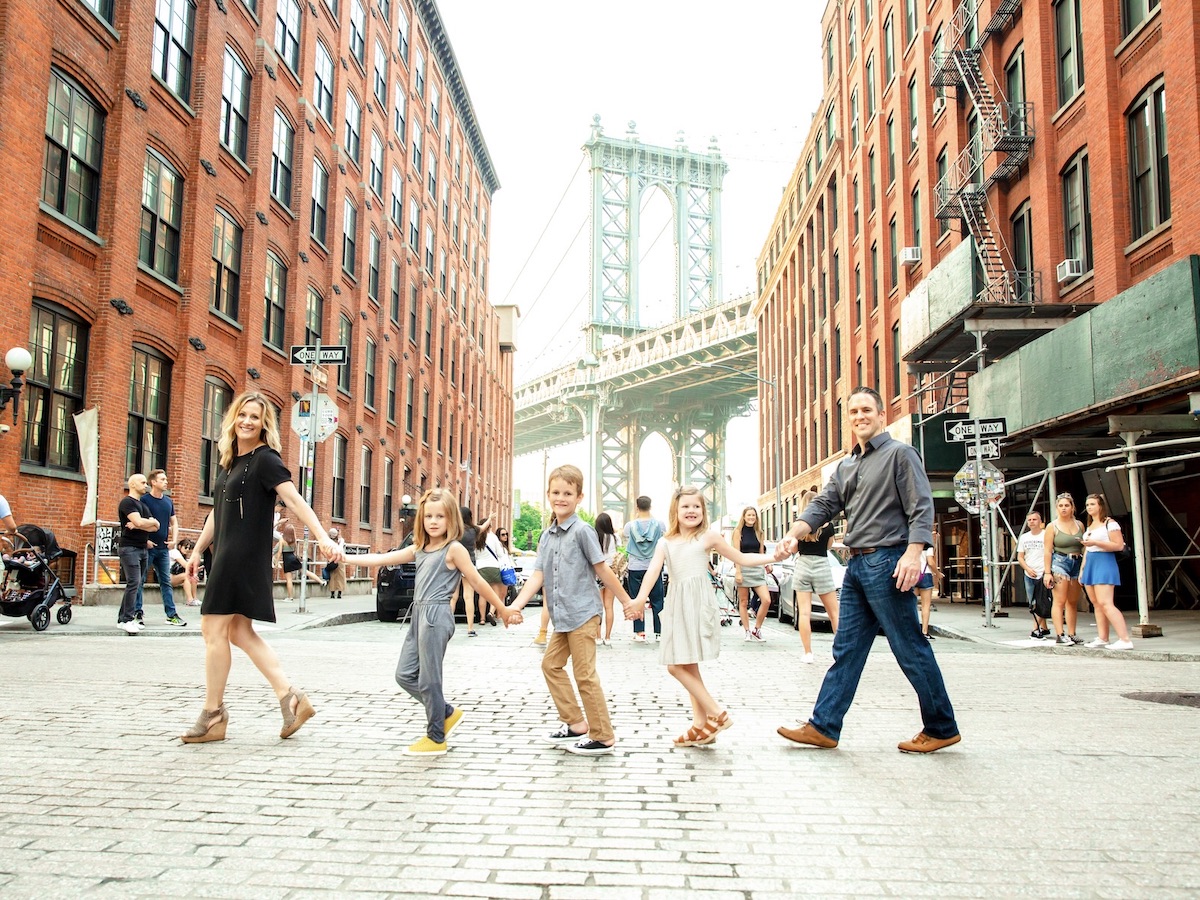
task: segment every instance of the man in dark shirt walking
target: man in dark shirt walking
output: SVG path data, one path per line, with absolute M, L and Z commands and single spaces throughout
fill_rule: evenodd
M 149 489 L 146 477 L 139 473 L 128 478 L 128 495 L 119 502 L 118 519 L 120 523 L 119 556 L 125 589 L 118 617 L 118 625 L 129 634 L 135 635 L 143 628 L 142 623 L 136 619 L 138 596 L 145 578 L 147 566 L 147 545 L 150 534 L 159 530 L 159 521 L 152 517 L 142 498 Z
M 931 489 L 919 455 L 912 447 L 896 441 L 885 431 L 882 399 L 872 388 L 857 387 L 849 399 L 848 418 L 857 443 L 818 496 L 810 503 L 776 550 L 777 560 L 796 552 L 797 539 L 817 529 L 844 511 L 848 521 L 845 541 L 851 555 L 840 597 L 839 626 L 834 639 L 832 666 L 826 674 L 810 720 L 797 728 L 781 727 L 777 733 L 793 742 L 826 748 L 837 747 L 844 717 L 852 702 L 877 631 L 881 626 L 900 667 L 918 694 L 923 723 L 922 732 L 897 746 L 904 752 L 929 753 L 959 742 L 960 736 L 943 679 L 928 641 L 922 635 L 913 588 L 921 575 L 924 549 L 932 543 L 933 505 Z

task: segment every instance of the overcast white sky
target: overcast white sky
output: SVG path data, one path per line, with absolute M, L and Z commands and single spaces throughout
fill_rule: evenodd
M 516 303 L 522 311 L 515 365 L 517 383 L 579 359 L 588 307 L 589 186 L 581 148 L 596 113 L 608 135 L 623 136 L 632 119 L 642 142 L 671 146 L 681 130 L 690 148 L 703 151 L 714 136 L 729 167 L 722 198 L 725 296 L 730 298 L 753 291 L 757 256 L 820 100 L 820 1 L 745 0 L 734 5 L 709 1 L 614 0 L 598 5 L 546 0 L 437 0 L 502 186 L 493 201 L 489 274 L 491 301 Z M 671 215 L 666 200 L 655 194 L 643 216 L 643 324 L 663 324 L 668 316 L 672 249 L 669 234 L 654 240 Z M 665 519 L 665 499 L 672 490 L 669 458 L 664 444 L 645 450 L 641 481 Z M 525 500 L 541 500 L 542 457 L 516 459 L 514 484 Z M 730 505 L 752 503 L 760 490 L 755 467 L 731 467 Z M 730 457 L 745 459 L 757 456 L 757 434 L 752 417 L 730 425 Z M 581 443 L 550 452 L 550 464 L 587 462 Z

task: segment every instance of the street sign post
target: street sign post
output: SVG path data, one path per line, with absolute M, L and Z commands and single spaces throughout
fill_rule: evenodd
M 336 431 L 338 420 L 338 407 L 333 398 L 323 394 L 318 394 L 313 398 L 302 398 L 294 403 L 291 412 L 291 426 L 293 431 L 302 437 L 311 439 L 318 443 L 324 442 Z
M 344 345 L 322 346 L 318 343 L 314 345 L 290 345 L 290 362 L 294 365 L 326 364 L 343 365 L 348 363 L 348 347 Z

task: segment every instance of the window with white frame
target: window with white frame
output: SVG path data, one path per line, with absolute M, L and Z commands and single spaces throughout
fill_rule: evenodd
M 1065 250 L 1067 258 L 1080 259 L 1085 273 L 1093 268 L 1092 255 L 1092 233 L 1090 217 L 1090 191 L 1088 157 L 1084 149 L 1076 154 L 1063 169 L 1062 174 L 1064 237 Z
M 272 251 L 267 251 L 266 264 L 263 334 L 263 342 L 279 350 L 283 349 L 286 308 L 287 278 L 287 269 L 282 260 Z
M 377 132 L 372 131 L 372 137 L 369 170 L 369 180 L 372 191 L 381 199 L 384 191 L 384 156 L 383 143 Z
M 1171 199 L 1165 99 L 1165 87 L 1161 81 L 1143 92 L 1135 102 L 1127 117 L 1130 184 L 1131 190 L 1131 220 L 1132 236 L 1135 240 L 1171 219 Z
M 1127 36 L 1145 21 L 1160 6 L 1160 0 L 1121 0 L 1122 28 L 1122 37 Z
M 373 92 L 381 110 L 385 110 L 387 105 L 387 79 L 388 57 L 387 50 L 381 42 L 377 41 L 375 45 L 375 54 L 373 76 Z
M 365 35 L 366 31 L 365 10 L 360 0 L 351 0 L 349 45 L 352 56 L 361 64 L 365 66 Z
M 423 138 L 421 126 L 418 122 L 414 121 L 412 125 L 413 136 L 412 141 L 412 162 L 414 170 L 419 174 L 422 172 L 422 142 Z
M 314 157 L 311 197 L 310 234 L 324 246 L 327 242 L 328 172 L 320 160 Z
M 418 96 L 424 99 L 425 95 L 425 57 L 423 52 L 419 49 L 416 50 L 416 60 L 413 70 L 414 86 Z
M 278 0 L 276 19 L 275 51 L 294 74 L 299 72 L 299 53 L 301 33 L 302 12 L 299 0 Z
M 411 250 L 415 253 L 419 252 L 420 219 L 420 205 L 415 197 L 410 197 L 409 206 L 409 226 L 408 243 Z
M 294 130 L 289 121 L 282 111 L 276 108 L 275 112 L 272 147 L 271 186 L 271 195 L 284 206 L 290 209 L 292 200 L 292 183 L 294 136 Z
M 368 337 L 365 342 L 363 372 L 364 379 L 363 384 L 363 403 L 366 408 L 374 410 L 376 405 L 376 367 L 377 347 L 376 343 L 372 338 Z
M 398 78 L 395 88 L 395 104 L 393 124 L 394 131 L 401 143 L 402 148 L 406 138 L 406 98 L 403 87 Z
M 183 177 L 157 152 L 147 149 L 142 190 L 142 208 L 139 241 L 139 262 L 173 282 L 178 279 L 180 237 L 184 182 Z
M 238 321 L 238 303 L 240 280 L 240 262 L 242 243 L 242 229 L 229 213 L 217 206 L 215 214 L 212 251 L 210 307 L 233 321 Z
M 48 94 L 41 202 L 90 231 L 96 231 L 104 132 L 106 117 L 100 106 L 82 86 L 58 70 L 52 68 Z
M 361 139 L 360 133 L 362 117 L 361 106 L 352 91 L 347 90 L 345 108 L 345 148 L 347 153 L 355 163 L 360 163 Z
M 409 59 L 409 19 L 403 4 L 398 4 L 397 13 L 397 50 L 401 59 L 407 66 Z
M 32 306 L 29 345 L 34 364 L 25 373 L 21 460 L 35 466 L 78 473 L 80 466 L 79 443 L 73 416 L 84 409 L 90 328 L 87 324 L 65 309 L 51 302 L 35 299 Z
M 333 61 L 331 56 L 322 42 L 317 41 L 314 71 L 314 102 L 319 112 L 327 124 L 332 124 L 333 103 L 332 92 L 334 82 Z
M 1060 106 L 1066 104 L 1084 85 L 1084 69 L 1081 21 L 1081 0 L 1056 0 L 1054 6 L 1058 85 L 1058 99 Z
M 357 219 L 358 212 L 357 207 L 350 197 L 346 197 L 344 201 L 343 242 L 342 266 L 344 271 L 352 277 L 356 277 L 357 266 L 356 245 Z
M 247 157 L 248 125 L 248 111 L 250 95 L 250 74 L 235 52 L 227 45 L 224 55 L 219 139 L 224 146 L 240 160 L 245 162 Z
M 381 242 L 376 230 L 372 227 L 369 234 L 368 273 L 368 297 L 378 304 L 379 297 L 381 257 Z
M 196 8 L 195 0 L 156 0 L 156 7 L 152 51 L 152 70 L 180 100 L 186 103 L 190 102 L 194 32 L 194 24 Z
M 393 167 L 391 174 L 391 220 L 397 228 L 403 228 L 403 190 L 404 182 L 399 167 Z
M 214 498 L 219 471 L 219 444 L 222 434 L 221 423 L 233 399 L 233 393 L 229 386 L 214 376 L 205 377 L 201 430 L 200 480 L 200 496 Z
M 345 520 L 345 499 L 347 468 L 347 439 L 339 433 L 334 433 L 333 438 L 333 469 L 331 483 L 331 516 L 336 520 Z

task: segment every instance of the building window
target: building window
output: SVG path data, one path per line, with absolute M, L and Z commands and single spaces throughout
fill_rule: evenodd
M 904 0 L 904 41 L 906 46 L 910 43 L 916 34 L 917 24 L 917 0 Z
M 292 72 L 297 73 L 299 69 L 299 54 L 302 14 L 300 0 L 279 0 L 276 17 L 275 51 Z
M 429 194 L 436 202 L 437 192 L 438 164 L 436 155 L 430 152 L 428 163 L 428 182 Z
M 1122 20 L 1122 37 L 1126 36 L 1143 23 L 1160 4 L 1158 0 L 1122 0 L 1121 4 Z
M 365 345 L 363 373 L 364 377 L 363 388 L 363 402 L 365 407 L 374 410 L 376 405 L 376 367 L 377 345 L 373 339 L 367 338 Z
M 436 438 L 435 449 L 439 454 L 443 453 L 444 445 L 444 405 L 443 401 L 439 400 L 437 405 Z
M 350 37 L 349 44 L 352 55 L 361 64 L 365 64 L 365 11 L 360 0 L 351 0 L 350 23 Z
M 378 304 L 379 297 L 381 257 L 381 240 L 372 226 L 369 235 L 368 273 L 368 298 Z
M 46 121 L 46 140 L 41 197 L 42 202 L 93 233 L 97 227 L 99 188 L 106 115 L 83 88 L 56 69 L 51 70 Z
M 171 281 L 177 281 L 184 178 L 157 153 L 147 149 L 142 194 L 142 207 L 139 243 L 139 262 Z
M 1065 246 L 1067 258 L 1081 259 L 1084 272 L 1092 270 L 1092 238 L 1090 216 L 1090 191 L 1087 152 L 1081 152 L 1071 159 L 1062 172 Z
M 1024 106 L 1026 99 L 1023 45 L 1018 45 L 1017 49 L 1012 53 L 1005 67 L 1005 83 L 1009 104 L 1009 129 L 1015 135 L 1020 136 L 1026 134 L 1026 115 Z
M 304 343 L 308 345 L 320 343 L 322 335 L 323 311 L 323 298 L 314 288 L 310 287 L 306 298 Z
M 390 356 L 388 360 L 387 377 L 387 386 L 386 415 L 388 422 L 395 423 L 396 407 L 397 376 L 398 372 L 396 359 Z
M 873 370 L 872 374 L 873 378 L 873 386 L 876 392 L 882 395 L 880 346 L 877 340 L 873 345 L 872 352 Z
M 219 138 L 222 144 L 241 161 L 245 162 L 247 157 L 248 111 L 250 92 L 250 74 L 231 48 L 226 47 L 224 56 Z
M 432 129 L 436 131 L 440 129 L 440 92 L 436 85 L 431 85 L 430 94 L 430 124 Z
M 966 119 L 967 137 L 967 143 L 969 148 L 970 172 L 970 181 L 978 186 L 983 184 L 983 165 L 984 155 L 983 140 L 978 111 L 973 108 L 968 114 Z
M 372 190 L 381 200 L 384 188 L 384 176 L 383 172 L 384 162 L 384 154 L 382 141 L 377 133 L 373 131 L 372 136 L 369 170 L 369 177 Z
M 1035 302 L 1037 298 L 1034 294 L 1033 273 L 1034 268 L 1032 215 L 1030 203 L 1026 201 L 1018 209 L 1011 221 L 1012 227 L 1012 254 L 1014 266 L 1016 270 L 1018 301 L 1028 303 Z
M 314 157 L 313 164 L 310 228 L 310 235 L 324 246 L 327 242 L 327 211 L 328 189 L 328 172 L 319 160 Z
M 406 139 L 406 98 L 403 85 L 398 80 L 395 87 L 394 131 L 403 146 Z
M 429 444 L 429 423 L 430 397 L 428 389 L 424 389 L 422 393 L 421 439 L 426 446 Z
M 210 498 L 214 496 L 219 467 L 219 445 L 222 421 L 232 401 L 233 391 L 220 379 L 210 376 L 205 378 L 202 417 L 200 474 L 200 496 Z
M 344 203 L 343 250 L 343 271 L 352 277 L 356 277 L 357 264 L 356 251 L 357 208 L 350 198 L 346 197 Z
M 357 165 L 360 161 L 361 140 L 360 136 L 361 122 L 361 108 L 359 102 L 353 93 L 349 89 L 346 93 L 345 124 L 345 148 L 347 153 Z
M 865 114 L 868 122 L 874 117 L 876 110 L 875 77 L 875 63 L 873 54 L 868 56 L 866 63 L 864 83 L 865 107 Z
M 877 309 L 879 296 L 879 283 L 878 272 L 879 268 L 878 259 L 878 248 L 877 243 L 872 243 L 870 250 L 870 264 L 871 270 L 870 274 L 871 284 L 871 306 L 872 310 Z
M 827 32 L 825 43 L 826 75 L 827 84 L 832 79 L 834 68 L 834 46 L 833 31 Z
M 848 62 L 852 62 L 856 59 L 857 51 L 857 35 L 854 9 L 852 5 L 847 15 L 847 56 Z
M 419 123 L 414 121 L 413 125 L 412 154 L 412 162 L 414 171 L 419 174 L 422 170 L 422 130 Z
M 900 330 L 899 323 L 894 323 L 891 330 L 892 344 L 892 377 L 893 397 L 897 400 L 903 395 L 902 380 Z
M 1169 165 L 1165 116 L 1165 89 L 1161 82 L 1142 94 L 1134 104 L 1127 118 L 1131 193 L 1131 214 L 1132 238 L 1137 239 L 1170 219 L 1171 209 Z
M 947 147 L 943 146 L 936 159 L 937 190 L 939 198 L 944 197 L 950 188 L 948 181 L 948 152 Z M 939 239 L 950 231 L 949 219 L 938 217 L 938 233 Z M 943 201 L 939 199 L 939 204 Z
M 373 461 L 373 451 L 364 444 L 361 448 L 361 456 L 359 478 L 360 486 L 359 509 L 359 521 L 361 525 L 369 526 L 371 522 L 371 506 L 372 498 L 371 494 Z
M 1084 85 L 1083 47 L 1080 17 L 1081 0 L 1057 0 L 1054 5 L 1058 84 L 1058 99 L 1060 106 L 1065 105 Z
M 382 110 L 387 108 L 387 72 L 388 58 L 387 51 L 383 44 L 377 41 L 375 49 L 373 88 L 376 100 Z
M 398 168 L 393 167 L 391 181 L 391 220 L 397 229 L 403 229 L 403 178 Z
M 911 245 L 920 249 L 922 241 L 921 193 L 919 184 L 913 188 L 911 195 Z
M 238 320 L 238 296 L 240 277 L 240 260 L 242 241 L 242 228 L 219 206 L 216 211 L 213 234 L 210 307 L 234 321 Z
M 409 219 L 408 242 L 409 248 L 415 253 L 419 253 L 420 213 L 420 202 L 414 197 L 410 197 L 409 212 Z
M 148 472 L 155 468 L 165 468 L 168 443 L 167 427 L 170 404 L 171 363 L 155 352 L 140 345 L 134 345 L 131 371 L 125 473 Z
M 80 464 L 78 441 L 73 416 L 84 408 L 89 328 L 85 323 L 56 306 L 35 301 L 32 308 L 29 345 L 34 363 L 25 374 L 24 403 L 24 429 L 22 437 L 22 460 L 37 466 L 76 472 Z
M 418 293 L 416 283 L 410 283 L 410 298 L 408 314 L 408 339 L 415 344 L 417 340 L 418 322 Z
M 889 187 L 894 184 L 896 171 L 895 158 L 895 137 L 894 132 L 895 128 L 893 119 L 890 115 L 886 122 L 885 131 L 885 135 L 887 147 L 887 183 Z
M 894 49 L 895 41 L 893 16 L 889 13 L 884 23 L 882 32 L 884 65 L 883 74 L 883 82 L 885 86 L 890 83 L 895 73 L 895 56 Z
M 317 41 L 316 56 L 314 71 L 314 101 L 318 111 L 328 124 L 332 124 L 333 108 L 332 90 L 334 84 L 333 61 L 331 56 L 322 42 Z
M 873 147 L 869 152 L 868 157 L 868 215 L 872 215 L 876 207 L 877 191 L 876 160 L 875 151 Z
M 424 99 L 425 95 L 425 56 L 419 48 L 416 53 L 416 58 L 413 70 L 414 87 L 419 97 Z
M 339 315 L 338 343 L 350 349 L 353 339 L 353 323 L 345 314 Z M 349 363 L 338 366 L 337 383 L 339 390 L 349 393 L 351 385 L 351 367 Z
M 390 457 L 385 457 L 384 466 L 382 525 L 385 530 L 390 530 L 393 526 L 394 482 L 394 460 Z
M 405 425 L 406 434 L 412 435 L 414 427 L 414 415 L 415 387 L 414 378 L 410 373 L 406 377 Z
M 840 326 L 834 328 L 833 348 L 834 380 L 840 380 L 842 376 L 842 343 Z
M 434 272 L 435 240 L 433 226 L 426 223 L 425 230 L 425 269 L 428 274 L 432 276 Z
M 345 520 L 345 501 L 347 450 L 347 439 L 340 434 L 333 434 L 333 464 L 331 502 L 331 517 L 338 520 Z
M 425 307 L 424 325 L 423 348 L 424 356 L 428 359 L 432 359 L 432 306 L 430 305 Z
M 264 316 L 263 325 L 263 342 L 277 349 L 283 350 L 287 284 L 287 269 L 284 264 L 272 251 L 268 251 L 266 261 Z
M 392 323 L 399 327 L 400 313 L 401 270 L 399 261 L 392 257 L 391 264 L 390 291 L 390 299 L 389 318 Z
M 409 20 L 403 4 L 399 4 L 397 8 L 397 49 L 400 56 L 407 66 L 409 59 Z
M 898 259 L 899 251 L 898 244 L 897 223 L 894 216 L 889 220 L 888 233 L 890 259 L 889 282 L 888 286 L 889 291 L 893 290 L 897 287 L 899 271 Z
M 856 176 L 852 181 L 852 214 L 853 233 L 856 238 L 860 230 L 860 190 L 858 180 Z
M 195 10 L 195 0 L 157 0 L 153 38 L 152 61 L 153 71 L 179 99 L 188 104 L 190 98 Z
M 111 24 L 113 15 L 113 0 L 83 0 L 84 4 L 101 18 L 105 21 Z
M 286 117 L 280 110 L 276 108 L 275 115 L 272 150 L 271 195 L 284 206 L 290 209 L 292 198 L 292 174 L 293 164 L 294 130 Z

